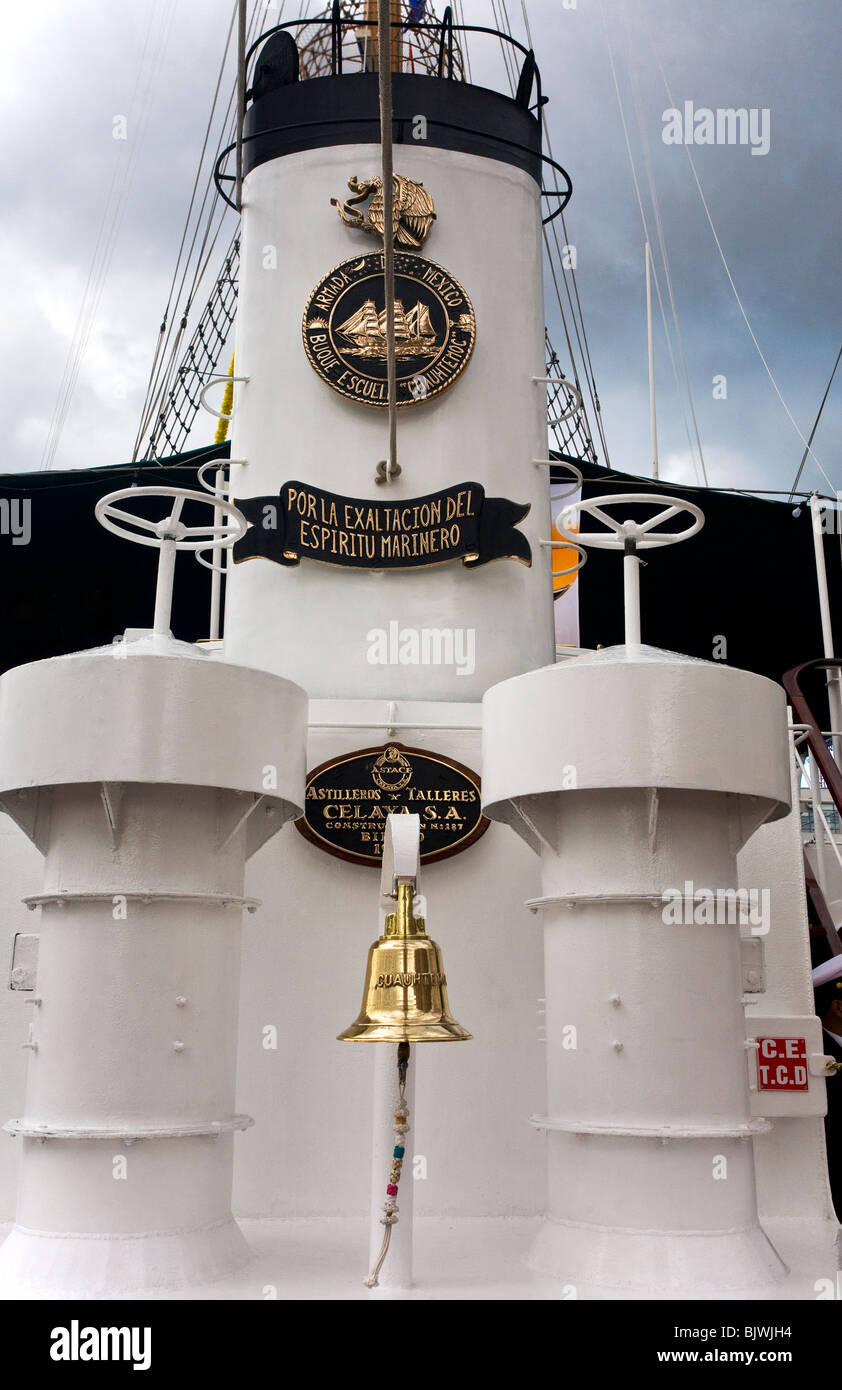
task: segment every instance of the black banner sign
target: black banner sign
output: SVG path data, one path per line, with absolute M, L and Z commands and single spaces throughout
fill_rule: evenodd
M 295 822 L 297 829 L 318 847 L 345 860 L 364 865 L 380 866 L 387 815 L 391 813 L 416 813 L 421 819 L 421 862 L 428 863 L 454 855 L 475 842 L 488 829 L 489 821 L 482 816 L 480 783 L 477 774 L 446 756 L 393 743 L 349 753 L 319 766 L 307 776 L 304 816 Z
M 285 566 L 298 565 L 303 557 L 339 566 L 370 569 L 411 568 L 460 559 L 469 568 L 507 557 L 531 566 L 531 549 L 525 536 L 515 529 L 528 513 L 530 507 L 504 498 L 486 498 L 483 486 L 470 481 L 415 499 L 388 501 L 343 497 L 294 480 L 283 483 L 279 495 L 238 499 L 236 504 L 252 525 L 232 549 L 236 564 L 259 555 Z

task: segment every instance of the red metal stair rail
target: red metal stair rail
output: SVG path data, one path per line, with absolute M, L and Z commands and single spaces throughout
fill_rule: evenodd
M 820 727 L 801 689 L 800 678 L 805 671 L 822 670 L 842 671 L 842 659 L 825 657 L 802 663 L 788 670 L 781 679 L 797 722 L 808 728 L 807 743 L 814 762 L 841 816 L 842 812 L 842 775 L 821 732 Z M 805 849 L 804 853 L 805 879 L 808 893 L 825 934 L 832 954 L 842 954 L 842 943 L 828 907 L 826 899 L 809 863 Z M 817 826 L 816 834 L 822 833 L 821 827 Z

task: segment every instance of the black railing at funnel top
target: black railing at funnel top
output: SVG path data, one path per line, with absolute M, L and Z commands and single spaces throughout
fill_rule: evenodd
M 453 79 L 453 22 L 451 9 L 447 6 L 440 25 L 425 24 L 403 20 L 390 23 L 390 28 L 398 28 L 413 33 L 419 30 L 440 29 L 437 64 L 437 77 L 445 77 L 445 54 L 447 58 L 447 78 Z M 341 75 L 343 70 L 342 30 L 344 25 L 354 30 L 377 26 L 377 21 L 359 21 L 343 20 L 340 8 L 340 0 L 334 0 L 330 19 L 321 21 L 331 25 L 331 75 Z M 499 34 L 501 38 L 510 42 L 510 36 Z M 496 35 L 498 31 L 482 30 Z M 318 26 L 318 21 L 308 21 Z
M 451 10 L 448 6 L 441 21 L 434 23 L 414 23 L 410 25 L 404 20 L 391 22 L 390 28 L 414 33 L 423 32 L 437 33 L 439 37 L 437 76 L 453 80 L 453 34 L 482 34 L 498 39 L 523 55 L 525 69 L 527 59 L 531 59 L 529 70 L 536 86 L 536 104 L 531 109 L 540 109 L 544 104 L 540 75 L 531 50 L 505 32 L 485 26 L 457 25 L 453 23 Z M 249 69 L 255 54 L 272 34 L 304 27 L 309 28 L 329 27 L 331 31 L 331 76 L 342 75 L 342 29 L 357 31 L 369 28 L 377 30 L 377 20 L 350 20 L 341 18 L 338 5 L 334 5 L 332 16 L 325 18 L 309 18 L 286 21 L 268 29 L 253 42 L 246 53 L 246 85 L 248 98 Z M 532 84 L 531 80 L 528 90 L 519 99 L 523 105 L 528 102 Z
M 829 791 L 838 811 L 842 816 L 842 774 L 822 734 L 821 729 L 801 689 L 800 678 L 804 672 L 823 670 L 842 672 L 842 658 L 819 658 L 790 668 L 784 675 L 782 681 L 797 721 L 807 728 L 807 743 L 814 763 Z M 805 850 L 805 869 L 808 889 L 833 955 L 842 954 L 842 943 L 829 911 L 824 893 L 814 876 L 807 860 Z M 820 826 L 816 826 L 816 835 L 822 833 Z
M 443 37 L 446 30 L 489 34 L 504 40 L 525 55 L 515 100 L 527 110 L 541 109 L 547 99 L 542 95 L 540 76 L 533 52 L 511 37 L 497 30 L 475 26 L 453 26 L 452 19 L 436 25 L 412 25 L 413 29 L 423 28 L 442 31 Z M 558 206 L 541 220 L 543 225 L 550 223 L 564 211 L 572 195 L 572 182 L 566 170 L 548 155 L 520 142 L 497 136 L 498 140 L 527 155 L 538 154 L 543 164 L 550 166 L 563 181 L 562 188 L 541 188 L 541 198 L 557 198 Z M 214 182 L 218 193 L 233 210 L 240 211 L 237 202 L 228 196 L 222 184 L 236 182 L 236 177 L 223 172 L 223 164 L 237 148 L 237 142 L 233 142 L 220 153 L 214 168 Z M 291 20 L 266 31 L 249 49 L 246 56 L 246 73 L 253 57 L 260 46 L 275 33 L 305 25 L 338 23 L 335 19 L 319 20 Z M 278 126 L 243 137 L 242 143 L 284 132 L 292 126 Z M 333 45 L 333 75 L 340 75 L 342 71 L 341 43 Z M 336 124 L 333 120 L 295 122 L 295 129 L 309 129 Z M 338 21 L 356 29 L 370 25 L 371 21 L 358 22 Z M 533 83 L 536 87 L 537 99 L 535 108 L 528 105 Z M 348 118 L 348 124 L 359 123 L 368 124 L 368 117 Z M 438 120 L 439 125 L 451 129 L 465 129 Z M 450 53 L 450 70 L 447 77 L 452 77 L 452 47 Z M 247 87 L 246 100 L 251 96 L 251 89 Z M 471 134 L 480 135 L 484 132 L 470 130 Z M 391 26 L 403 28 L 403 23 Z
M 572 181 L 566 170 L 549 156 L 521 143 L 496 135 L 496 140 L 529 155 L 538 155 L 543 163 L 549 165 L 564 181 L 564 188 L 540 189 L 541 198 L 557 198 L 558 205 L 553 212 L 542 218 L 542 224 L 547 225 L 564 211 L 572 195 Z M 214 182 L 218 193 L 229 206 L 236 211 L 241 210 L 235 200 L 229 197 L 223 187 L 223 183 L 236 183 L 236 177 L 222 172 L 223 164 L 237 148 L 237 143 L 233 142 L 219 154 L 214 170 Z M 335 119 L 312 121 L 297 121 L 289 125 L 274 127 L 243 136 L 243 145 L 254 139 L 262 139 L 291 129 L 302 130 L 336 125 Z M 457 129 L 481 136 L 483 132 L 437 120 L 436 124 L 446 129 Z M 368 117 L 345 117 L 345 124 L 371 124 Z

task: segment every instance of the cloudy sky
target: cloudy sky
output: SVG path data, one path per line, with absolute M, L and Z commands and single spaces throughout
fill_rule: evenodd
M 769 153 L 753 155 L 750 145 L 692 145 L 690 151 L 737 289 L 777 384 L 802 434 L 808 434 L 842 339 L 839 238 L 842 149 L 837 138 L 842 39 L 835 0 L 575 0 L 526 0 L 546 93 L 553 151 L 574 179 L 567 221 L 612 464 L 645 475 L 649 465 L 643 233 L 611 69 L 613 57 L 651 236 L 658 243 L 646 166 L 648 150 L 707 470 L 712 483 L 749 488 L 789 487 L 804 447 L 776 396 L 730 288 L 683 146 L 664 143 L 665 75 L 678 108 L 752 108 L 769 123 Z M 61 429 L 49 447 L 53 469 L 115 464 L 130 458 L 161 313 L 166 300 L 232 8 L 232 0 L 76 0 L 73 4 L 46 1 L 6 13 L 0 63 L 5 163 L 0 231 L 5 276 L 2 378 L 7 409 L 2 472 L 41 468 L 72 346 L 75 379 Z M 655 325 L 662 476 L 688 482 L 698 479 L 685 431 L 686 393 L 676 390 L 661 323 Z M 842 487 L 838 440 L 842 429 L 842 366 L 813 445 L 834 487 Z M 474 44 L 473 80 L 506 90 L 499 47 Z M 466 22 L 494 23 L 491 0 L 464 0 Z M 809 461 L 801 485 L 830 490 L 816 463 Z M 520 0 L 506 0 L 513 33 L 525 37 Z M 212 437 L 213 421 L 201 419 L 189 442 L 198 445 Z M 557 347 L 564 343 L 557 313 L 548 296 L 548 319 Z M 127 116 L 126 140 L 112 138 L 118 116 Z M 727 399 L 714 398 L 714 378 L 725 377 Z M 298 17 L 300 0 L 286 0 L 285 17 Z

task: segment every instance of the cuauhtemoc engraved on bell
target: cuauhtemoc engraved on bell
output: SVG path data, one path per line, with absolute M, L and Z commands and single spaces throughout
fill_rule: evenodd
M 414 888 L 411 883 L 399 883 L 397 889 L 397 911 L 386 918 L 384 934 L 370 948 L 361 1011 L 356 1021 L 339 1036 L 339 1040 L 401 1042 L 448 1041 L 469 1040 L 472 1036 L 451 1016 L 442 957 L 438 945 L 426 935 L 424 918 L 414 918 L 412 911 Z

